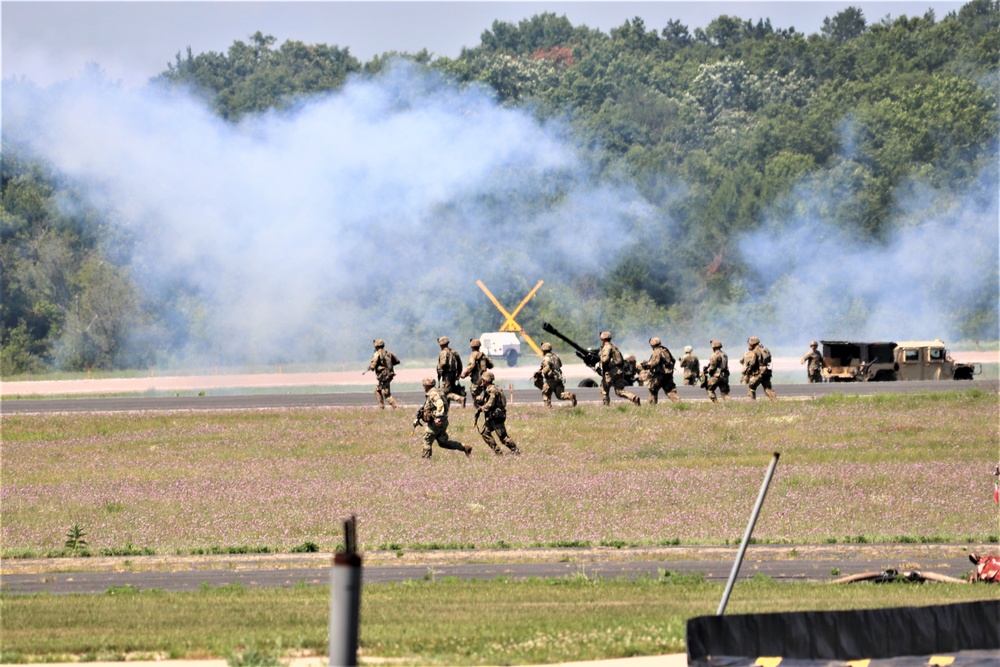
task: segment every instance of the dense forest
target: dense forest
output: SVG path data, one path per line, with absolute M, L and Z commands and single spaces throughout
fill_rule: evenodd
M 376 336 L 404 355 L 432 356 L 436 335 L 472 336 L 500 325 L 498 314 L 474 284 L 481 277 L 510 308 L 541 278 L 547 284 L 518 320 L 530 332 L 549 320 L 588 343 L 602 327 L 634 338 L 659 334 L 674 346 L 759 333 L 793 346 L 820 336 L 933 336 L 994 341 L 998 338 L 998 163 L 1000 67 L 1000 0 L 973 0 L 956 12 L 870 21 L 857 6 L 825 19 L 819 35 L 773 29 L 768 18 L 746 21 L 723 15 L 693 32 L 677 21 L 649 27 L 636 17 L 605 34 L 549 12 L 514 23 L 496 22 L 455 59 L 420 53 L 387 53 L 362 63 L 345 47 L 277 40 L 259 32 L 219 53 L 182 53 L 146 86 L 163 115 L 144 115 L 143 132 L 196 105 L 213 137 L 177 138 L 172 153 L 212 149 L 218 135 L 252 156 L 276 136 L 280 147 L 256 172 L 303 154 L 333 183 L 366 174 L 369 178 L 331 189 L 338 200 L 311 207 L 317 188 L 290 169 L 269 172 L 263 186 L 236 197 L 238 175 L 207 177 L 195 159 L 175 183 L 214 179 L 215 188 L 153 187 L 169 166 L 112 180 L 115 141 L 86 144 L 87 160 L 46 140 L 49 118 L 25 101 L 86 92 L 87 99 L 128 99 L 97 70 L 57 91 L 42 91 L 25 81 L 3 81 L 2 224 L 2 374 L 181 365 L 315 362 L 363 359 Z M 313 156 L 294 128 L 322 127 L 349 160 Z M 281 202 L 270 224 L 207 233 L 232 210 L 248 220 L 273 201 Z M 259 261 L 248 251 L 238 265 L 210 252 L 213 245 L 237 250 L 256 242 L 287 259 Z M 419 165 L 389 178 L 394 152 L 363 141 L 374 124 L 373 138 L 396 143 L 398 162 Z M 313 248 L 303 218 L 339 220 Z M 156 207 L 187 199 L 183 225 Z M 368 117 L 356 127 L 344 108 L 352 104 Z M 203 232 L 202 248 L 182 257 L 181 250 Z M 484 144 L 501 157 L 479 166 Z M 369 246 L 383 252 L 361 261 Z

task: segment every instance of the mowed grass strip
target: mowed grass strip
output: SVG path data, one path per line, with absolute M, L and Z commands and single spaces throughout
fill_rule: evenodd
M 477 665 L 546 663 L 683 652 L 686 619 L 715 613 L 724 586 L 667 575 L 635 581 L 591 579 L 583 576 L 541 580 L 429 581 L 363 586 L 360 657 L 395 658 L 402 664 Z M 127 657 L 223 658 L 252 649 L 265 654 L 326 655 L 328 636 L 329 588 L 301 586 L 289 589 L 210 588 L 194 593 L 139 592 L 119 589 L 98 596 L 3 596 L 3 662 L 49 661 L 82 658 L 88 660 L 121 660 Z M 774 582 L 763 578 L 736 584 L 726 613 L 918 606 L 996 598 L 996 591 L 986 585 L 926 584 L 869 584 L 832 585 Z
M 659 404 L 544 408 L 513 404 L 507 426 L 525 455 L 493 457 L 473 429 L 471 410 L 452 409 L 451 435 L 476 447 L 472 457 L 437 449 L 432 460 L 421 460 L 419 435 L 411 435 L 410 409 L 339 408 L 208 412 L 17 415 L 3 416 L 2 549 L 5 557 L 60 553 L 72 526 L 83 529 L 89 553 L 196 553 L 214 548 L 289 551 L 307 542 L 332 552 L 342 540 L 342 519 L 356 514 L 362 550 L 447 546 L 478 547 L 570 544 L 731 544 L 739 541 L 773 451 L 783 454 L 753 536 L 763 543 L 870 541 L 995 541 L 999 531 L 990 478 L 1000 443 L 997 394 L 972 390 L 933 394 L 828 398 L 806 401 Z

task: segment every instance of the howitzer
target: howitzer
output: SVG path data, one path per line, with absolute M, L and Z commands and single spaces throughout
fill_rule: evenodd
M 576 354 L 587 366 L 596 371 L 600 363 L 600 355 L 599 350 L 593 348 L 587 349 L 582 347 L 561 333 L 551 324 L 546 322 L 542 326 L 543 330 L 559 338 L 571 346 L 574 350 Z

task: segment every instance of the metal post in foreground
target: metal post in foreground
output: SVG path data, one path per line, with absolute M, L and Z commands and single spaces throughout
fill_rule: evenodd
M 353 514 L 344 524 L 345 530 L 345 552 L 335 553 L 331 573 L 329 646 L 329 667 L 352 667 L 358 664 L 357 660 L 362 564 L 362 558 L 356 551 L 356 519 Z
M 749 522 L 725 589 L 717 613 L 718 617 L 723 615 L 726 606 L 738 573 L 754 527 L 779 458 L 780 452 L 774 452 L 773 457 L 767 471 Z

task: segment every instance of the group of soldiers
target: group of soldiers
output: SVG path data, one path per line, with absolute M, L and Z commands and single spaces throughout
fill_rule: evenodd
M 469 457 L 473 447 L 451 439 L 447 433 L 449 407 L 452 401 L 459 402 L 462 408 L 466 407 L 467 393 L 460 380 L 468 377 L 472 383 L 471 393 L 474 405 L 477 409 L 474 425 L 484 441 L 497 456 L 502 454 L 501 443 L 514 455 L 520 455 L 519 447 L 506 430 L 506 398 L 503 391 L 494 383 L 493 362 L 481 349 L 481 341 L 474 339 L 470 341 L 471 351 L 467 366 L 463 367 L 460 355 L 450 347 L 450 338 L 443 336 L 437 340 L 440 348 L 437 366 L 437 379 L 429 377 L 423 379 L 422 384 L 425 394 L 425 402 L 417 412 L 413 427 L 423 425 L 423 458 L 431 458 L 433 444 L 437 443 L 440 448 L 462 451 Z M 391 382 L 395 375 L 393 368 L 401 362 L 396 355 L 385 349 L 384 341 L 377 339 L 373 343 L 375 350 L 367 370 L 375 372 L 378 384 L 375 390 L 380 408 L 384 408 L 387 401 L 393 409 L 398 406 L 391 396 Z
M 503 391 L 495 383 L 492 359 L 481 350 L 481 340 L 471 339 L 468 364 L 463 366 L 460 355 L 450 347 L 450 338 L 443 336 L 437 339 L 440 350 L 437 366 L 437 379 L 430 377 L 421 380 L 426 400 L 414 421 L 414 428 L 423 423 L 423 457 L 430 459 L 434 442 L 444 449 L 459 450 L 470 456 L 472 447 L 450 439 L 447 433 L 449 405 L 454 401 L 466 408 L 467 392 L 460 380 L 470 379 L 473 404 L 477 409 L 474 425 L 484 441 L 497 456 L 502 454 L 501 443 L 514 455 L 521 452 L 506 430 L 506 399 Z M 730 399 L 729 359 L 720 340 L 711 340 L 712 353 L 704 368 L 690 345 L 684 348 L 685 354 L 677 361 L 658 336 L 649 339 L 651 352 L 648 360 L 637 362 L 634 355 L 624 356 L 613 342 L 611 332 L 600 333 L 601 346 L 591 367 L 602 378 L 599 385 L 603 405 L 610 405 L 612 392 L 638 406 L 642 400 L 626 388 L 638 382 L 649 390 L 648 402 L 656 405 L 660 391 L 673 402 L 679 402 L 674 376 L 676 365 L 681 367 L 684 385 L 703 387 L 713 403 Z M 743 368 L 741 383 L 746 384 L 750 400 L 754 400 L 759 387 L 771 401 L 778 399 L 772 386 L 771 353 L 755 335 L 747 340 L 748 348 L 739 361 Z M 577 395 L 566 390 L 561 360 L 548 341 L 539 346 L 543 354 L 540 367 L 533 377 L 535 386 L 540 389 L 546 407 L 552 407 L 552 397 L 577 405 Z M 380 408 L 397 406 L 390 387 L 399 358 L 387 349 L 383 340 L 377 338 L 373 343 L 375 350 L 367 370 L 375 373 L 378 383 L 375 390 Z M 811 341 L 811 351 L 802 358 L 810 382 L 822 382 L 822 371 L 827 365 L 817 350 L 818 341 Z

